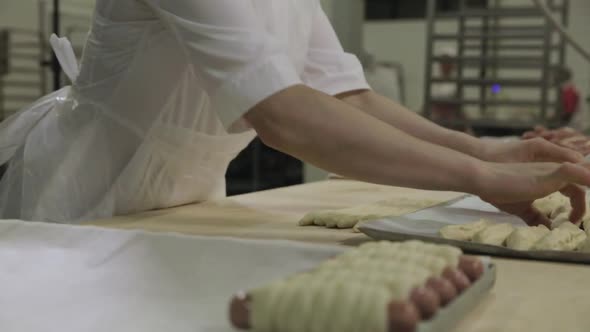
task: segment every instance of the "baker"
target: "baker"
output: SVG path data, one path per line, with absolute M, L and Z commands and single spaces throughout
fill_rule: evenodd
M 224 176 L 228 164 L 257 134 L 265 144 L 320 167 L 351 178 L 382 184 L 433 190 L 449 190 L 473 193 L 532 224 L 549 222 L 530 204 L 533 200 L 558 190 L 570 197 L 573 207 L 572 219 L 580 219 L 585 209 L 584 190 L 577 185 L 590 185 L 590 166 L 582 163 L 580 154 L 540 140 L 506 143 L 486 141 L 442 128 L 369 89 L 357 58 L 344 52 L 317 0 L 98 0 L 79 69 L 66 49 L 59 58 L 73 82 L 73 86 L 50 95 L 0 124 L 0 164 L 9 163 L 0 183 L 0 217 L 61 222 L 74 222 L 169 207 L 224 196 Z

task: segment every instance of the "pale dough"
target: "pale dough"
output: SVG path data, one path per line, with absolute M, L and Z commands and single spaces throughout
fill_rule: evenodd
M 560 226 L 565 223 L 567 223 L 571 224 L 569 217 L 570 212 L 568 211 L 564 211 L 564 212 L 557 214 L 552 220 L 552 221 L 551 225 L 552 229 L 558 228 Z
M 557 218 L 561 215 L 565 215 L 569 220 L 569 214 L 571 211 L 571 207 L 568 205 L 558 205 L 560 206 L 556 206 L 550 214 L 549 217 L 552 221 L 553 220 Z M 566 203 L 569 204 L 569 203 L 570 202 Z
M 590 237 L 587 237 L 586 240 L 585 240 L 578 246 L 578 250 L 582 252 L 590 253 Z
M 532 203 L 537 209 L 552 221 L 551 231 L 544 226 L 530 227 L 525 226 L 516 228 L 509 224 L 496 224 L 483 220 L 468 224 L 444 226 L 439 232 L 443 238 L 466 241 L 470 241 L 501 246 L 504 245 L 509 248 L 517 250 L 578 250 L 590 252 L 590 240 L 586 240 L 590 234 L 590 206 L 581 222 L 585 230 L 580 229 L 578 225 L 571 223 L 569 217 L 572 209 L 568 198 L 560 193 L 554 193 Z
M 575 225 L 568 222 L 562 224 L 557 228 L 554 229 L 548 234 L 542 238 L 533 246 L 532 250 L 559 250 L 572 251 L 577 249 L 582 246 L 587 237 L 586 233 Z
M 440 235 L 444 238 L 448 239 L 464 241 L 472 241 L 475 234 L 483 230 L 486 226 L 490 225 L 490 222 L 484 219 L 480 219 L 479 221 L 472 223 L 465 224 L 449 225 L 444 227 L 439 230 Z
M 324 226 L 328 228 L 356 228 L 364 221 L 372 220 L 387 217 L 404 215 L 413 212 L 438 204 L 439 201 L 405 199 L 396 199 L 394 200 L 387 200 L 381 201 L 371 204 L 361 205 L 343 209 L 333 210 L 314 211 L 307 214 L 299 221 L 299 226 L 308 226 L 313 225 L 320 226 Z
M 517 250 L 528 250 L 532 248 L 535 243 L 539 241 L 542 237 L 546 236 L 550 231 L 545 225 L 540 225 L 535 227 L 520 227 L 513 231 L 507 239 L 506 242 L 506 247 Z
M 535 201 L 534 200 L 533 206 L 537 208 L 542 213 L 552 221 L 551 228 L 553 229 L 557 228 L 566 221 L 570 221 L 569 216 L 572 210 L 569 198 L 557 192 Z M 582 222 L 587 223 L 589 227 L 584 227 L 590 235 L 590 207 L 587 207 L 587 211 Z
M 458 249 L 451 246 L 428 244 L 417 241 L 409 241 L 401 243 L 381 242 L 370 242 L 322 264 L 317 269 L 281 280 L 249 292 L 251 297 L 250 310 L 253 331 L 265 332 L 280 331 L 290 332 L 309 331 L 335 332 L 358 331 L 388 332 L 388 315 L 387 306 L 390 301 L 407 299 L 412 289 L 423 284 L 429 277 L 440 274 L 441 266 L 454 266 L 448 262 L 457 262 L 462 252 Z
M 473 238 L 473 242 L 481 243 L 484 244 L 501 246 L 504 245 L 506 240 L 514 230 L 514 226 L 510 224 L 506 223 L 500 223 L 498 224 L 494 224 L 486 227 L 482 230 L 475 234 Z
M 590 237 L 590 211 L 588 211 L 586 215 L 585 216 L 582 221 L 582 225 L 588 237 Z M 590 209 L 590 207 L 588 208 L 589 209 Z
M 548 218 L 552 218 L 558 213 L 562 212 L 566 210 L 571 210 L 569 199 L 560 193 L 556 192 L 549 195 L 543 198 L 535 200 L 532 205 L 535 207 Z
M 572 209 L 569 198 L 557 192 L 540 199 L 536 200 L 533 204 L 536 208 L 548 217 L 552 221 L 551 228 L 554 229 L 558 228 L 567 221 L 569 221 L 569 215 Z M 590 206 L 587 206 L 585 215 L 582 220 L 578 225 L 581 223 L 585 231 L 587 236 L 590 236 Z
M 533 227 L 526 226 L 520 227 L 515 227 L 510 224 L 504 223 L 494 223 L 483 219 L 473 223 L 458 225 L 445 226 L 440 231 L 441 236 L 445 238 L 499 246 L 505 246 L 512 249 L 519 250 L 552 250 L 573 251 L 577 250 L 590 252 L 590 240 L 585 232 L 576 225 L 566 220 L 562 221 L 559 226 L 552 230 L 542 225 Z M 590 223 L 590 219 L 583 219 L 586 224 Z

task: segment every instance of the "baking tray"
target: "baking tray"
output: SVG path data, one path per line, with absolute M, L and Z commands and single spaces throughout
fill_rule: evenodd
M 482 218 L 499 223 L 506 222 L 518 226 L 524 226 L 523 222 L 516 217 L 499 211 L 495 208 L 473 196 L 469 196 L 448 203 L 419 211 L 404 216 L 383 218 L 365 223 L 357 229 L 374 239 L 394 241 L 403 241 L 413 239 L 436 243 L 449 244 L 460 248 L 464 251 L 470 253 L 524 259 L 585 264 L 590 264 L 590 253 L 563 251 L 521 251 L 499 246 L 482 244 L 464 241 L 445 239 L 439 235 L 439 231 L 442 227 L 453 224 L 462 224 L 475 221 Z
M 414 332 L 449 332 L 472 310 L 481 302 L 483 298 L 493 287 L 496 281 L 496 266 L 491 261 L 490 257 L 479 257 L 484 265 L 484 272 L 479 279 L 472 284 L 462 293 L 451 302 L 444 307 L 440 308 L 434 316 L 428 320 L 421 321 Z
M 489 262 L 489 259 L 483 258 L 485 270 L 481 277 L 475 282 L 464 292 L 449 304 L 439 310 L 435 316 L 429 320 L 419 323 L 418 327 L 416 332 L 442 332 L 451 331 L 469 312 L 475 308 L 482 299 L 494 286 L 496 278 L 496 268 L 494 264 Z

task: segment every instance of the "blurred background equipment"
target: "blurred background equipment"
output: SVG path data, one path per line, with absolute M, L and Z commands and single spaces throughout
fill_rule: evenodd
M 53 55 L 49 46 L 49 36 L 53 33 L 59 36 L 68 38 L 71 42 L 76 55 L 81 56 L 86 39 L 92 20 L 92 13 L 94 6 L 94 0 L 38 0 L 39 12 L 39 22 L 41 43 L 45 56 L 42 65 L 45 69 L 51 71 L 51 84 L 48 89 L 53 91 L 58 89 L 65 84 L 65 79 L 56 57 Z
M 54 58 L 49 46 L 49 37 L 56 29 L 63 36 L 67 37 L 72 41 L 77 55 L 81 55 L 86 36 L 90 26 L 94 1 L 88 0 L 59 0 L 19 1 L 11 0 L 5 5 L 18 8 L 29 15 L 29 21 L 21 20 L 17 17 L 10 21 L 7 16 L 2 18 L 0 28 L 0 121 L 28 105 L 47 93 L 56 89 L 63 85 L 64 78 L 59 67 L 55 65 Z
M 559 22 L 552 13 L 550 7 L 554 6 L 553 0 L 551 0 L 549 5 L 542 0 L 532 0 L 536 7 L 542 11 L 545 17 L 548 21 L 559 34 L 581 55 L 588 61 L 590 62 L 590 50 L 584 47 L 579 41 L 575 39 L 562 23 Z
M 39 45 L 39 36 L 37 32 L 33 30 L 9 27 L 0 28 L 0 121 L 12 114 L 22 107 L 27 105 L 41 96 L 44 91 L 44 80 L 39 63 L 41 59 L 41 51 Z
M 560 101 L 562 87 L 553 79 L 556 71 L 566 71 L 566 43 L 564 37 L 557 32 L 541 10 L 532 3 L 515 6 L 505 1 L 488 1 L 485 8 L 470 6 L 471 1 L 459 0 L 457 11 L 439 13 L 434 0 L 428 0 L 428 19 L 424 108 L 424 115 L 448 127 L 471 126 L 477 135 L 503 135 L 519 133 L 538 124 L 553 127 L 564 124 L 566 119 L 562 114 L 566 111 Z M 553 14 L 558 16 L 562 25 L 568 25 L 569 0 L 551 1 L 549 8 Z M 433 70 L 438 63 L 453 61 L 457 73 L 452 77 L 441 75 Z M 456 94 L 445 96 L 436 93 L 440 84 L 455 84 Z M 445 111 L 465 115 L 443 118 L 436 116 L 441 103 L 455 109 Z M 442 47 L 456 47 L 456 57 L 442 56 L 436 52 Z M 444 21 L 446 30 L 438 29 Z

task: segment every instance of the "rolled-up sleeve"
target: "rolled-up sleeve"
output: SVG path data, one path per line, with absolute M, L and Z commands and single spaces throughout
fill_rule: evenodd
M 263 24 L 258 18 L 250 1 L 236 0 L 189 1 L 185 0 L 146 0 L 166 23 L 175 35 L 195 75 L 206 90 L 224 126 L 229 127 L 249 110 L 261 101 L 282 90 L 302 82 L 290 59 L 281 44 L 265 30 Z
M 305 84 L 313 88 L 328 94 L 333 95 L 349 91 L 365 89 L 370 89 L 365 77 L 361 63 L 355 55 L 345 52 L 342 47 L 327 17 L 321 8 L 319 7 L 318 11 L 315 16 L 309 45 L 309 49 L 302 79 Z

